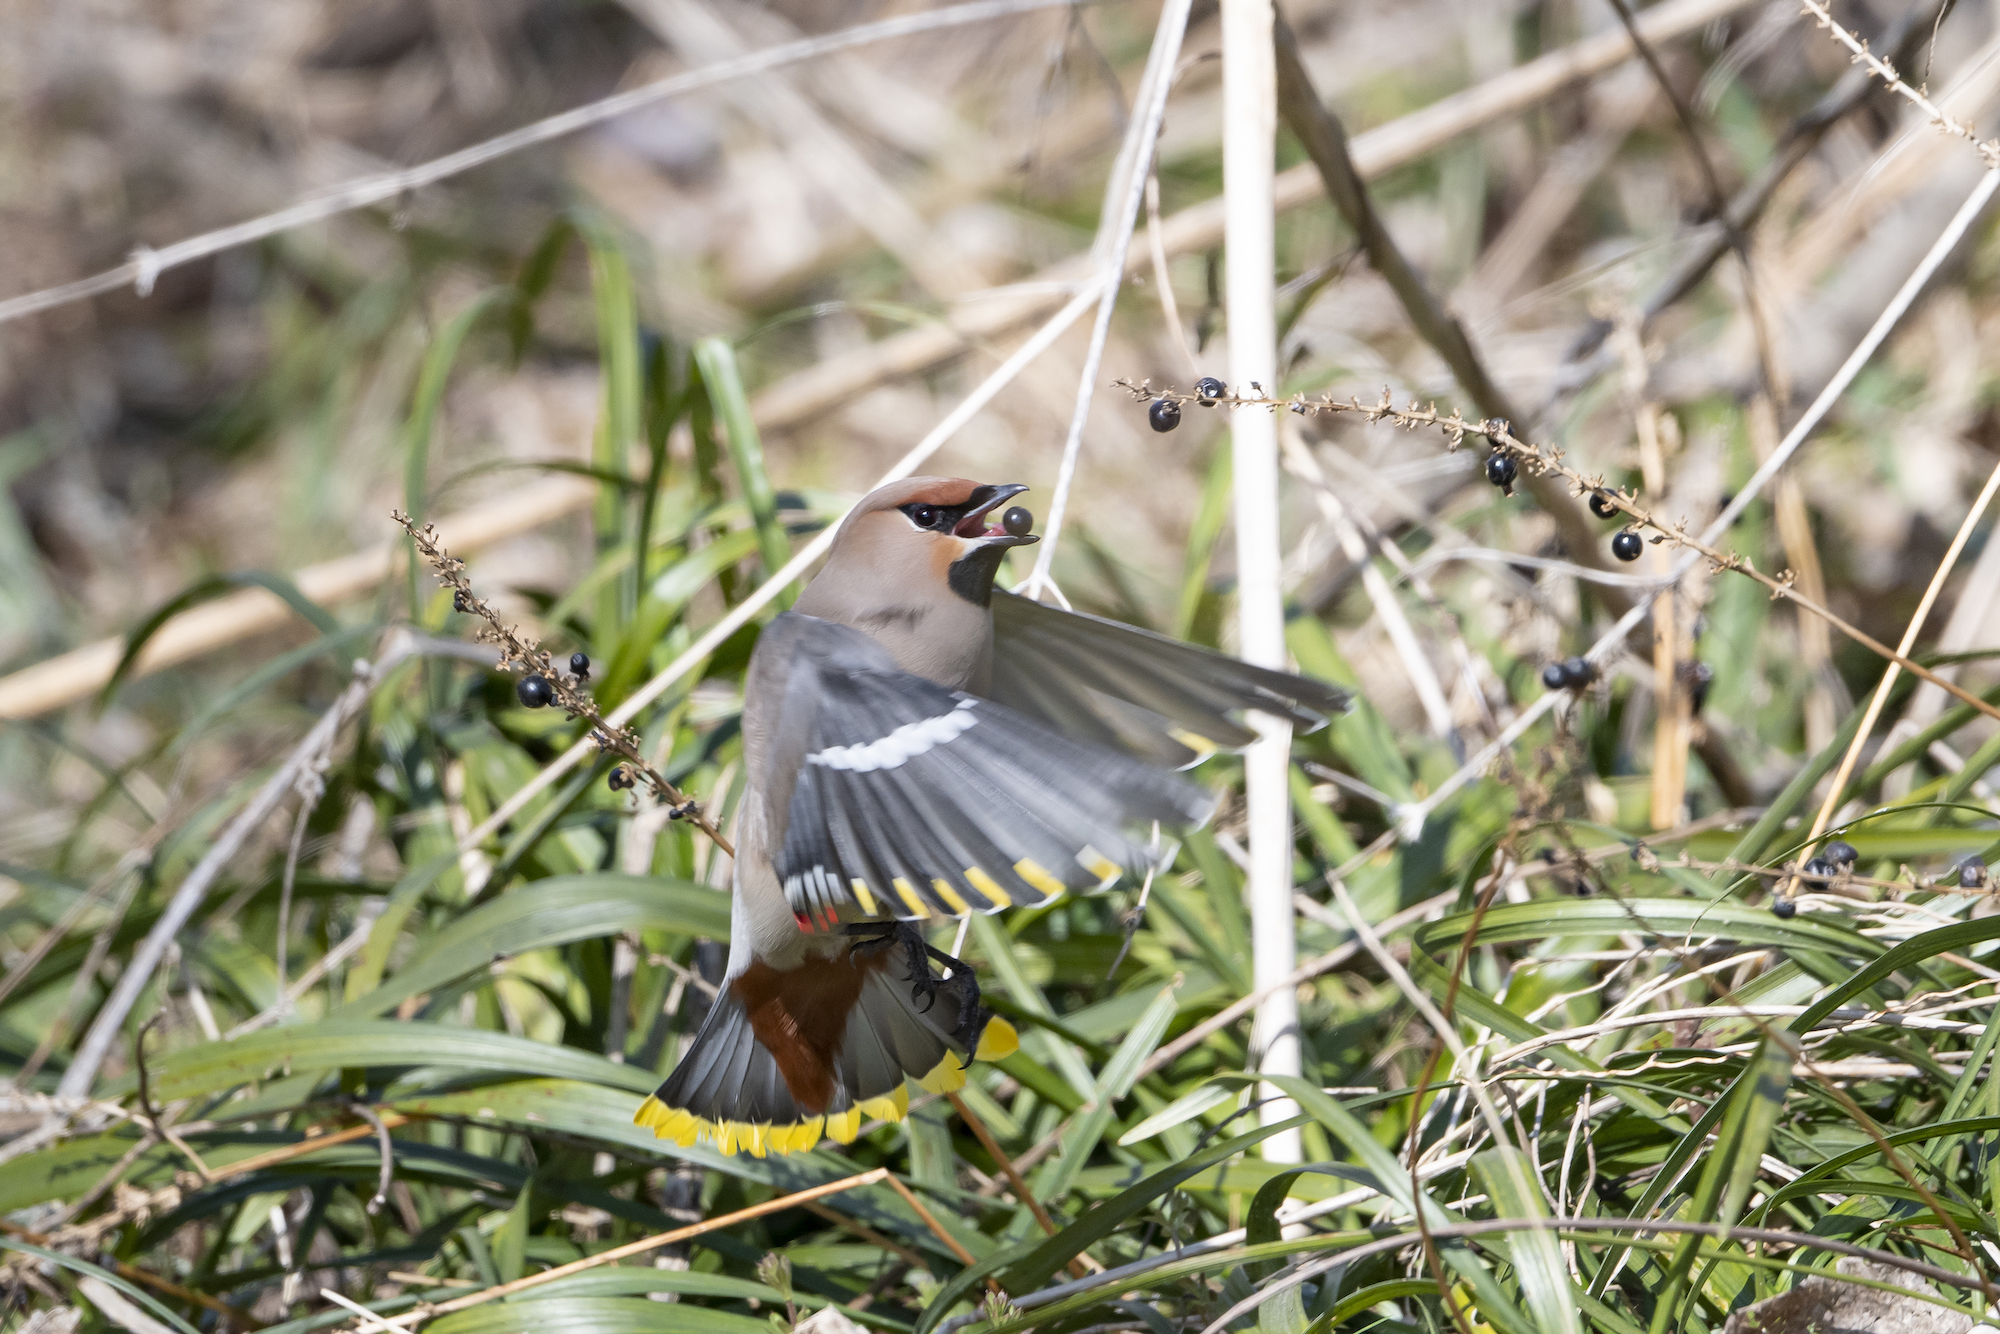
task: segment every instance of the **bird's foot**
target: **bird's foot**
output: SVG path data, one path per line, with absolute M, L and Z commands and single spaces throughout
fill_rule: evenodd
M 948 986 L 955 992 L 959 1003 L 959 1022 L 952 1036 L 968 1047 L 974 1046 L 989 1014 L 981 1004 L 981 991 L 972 967 L 961 960 L 927 944 L 923 948 L 928 958 L 944 964 L 951 972 L 947 979 L 930 979 L 928 967 L 922 970 L 932 989 Z
M 864 921 L 844 924 L 841 932 L 854 940 L 850 948 L 850 954 L 862 957 L 872 956 L 896 941 L 903 924 L 895 921 Z

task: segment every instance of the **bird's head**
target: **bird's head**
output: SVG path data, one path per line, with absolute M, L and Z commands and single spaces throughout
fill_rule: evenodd
M 857 561 L 884 577 L 937 581 L 974 605 L 987 606 L 996 571 L 1007 550 L 1039 540 L 1026 530 L 1033 519 L 1021 510 L 1008 510 L 1005 522 L 992 522 L 993 513 L 1007 501 L 1029 488 L 1019 483 L 983 484 L 963 479 L 916 477 L 889 484 L 866 496 L 846 518 L 834 544 L 835 561 Z

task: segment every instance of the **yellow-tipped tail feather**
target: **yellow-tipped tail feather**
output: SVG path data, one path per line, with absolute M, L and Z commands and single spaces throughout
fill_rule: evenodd
M 646 1098 L 634 1114 L 633 1124 L 653 1131 L 656 1137 L 687 1148 L 705 1140 L 726 1156 L 744 1151 L 757 1158 L 803 1152 L 811 1149 L 824 1137 L 840 1144 L 852 1143 L 866 1120 L 901 1121 L 908 1116 L 910 1098 L 907 1083 L 886 1094 L 864 1100 L 843 1111 L 792 1123 L 768 1124 L 710 1120 L 666 1105 L 653 1095 Z M 996 1016 L 988 1020 L 972 1059 L 986 1061 L 1001 1060 L 1018 1049 L 1018 1034 L 1009 1022 Z M 955 1092 L 967 1083 L 959 1055 L 949 1053 L 917 1082 L 922 1089 L 933 1094 Z
M 982 1033 L 973 1057 L 980 1061 L 995 1061 L 1003 1059 L 1019 1049 L 1018 1034 L 1010 1022 L 995 1015 L 989 1019 Z

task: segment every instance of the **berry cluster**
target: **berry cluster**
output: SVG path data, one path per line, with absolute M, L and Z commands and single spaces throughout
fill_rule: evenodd
M 1581 690 L 1589 686 L 1597 677 L 1596 668 L 1587 660 L 1579 655 L 1557 662 L 1550 663 L 1542 670 L 1541 679 L 1546 689 L 1551 691 L 1562 690 Z
M 1163 433 L 1173 431 L 1181 422 L 1181 399 L 1172 395 L 1154 398 L 1149 407 L 1148 420 L 1154 431 Z M 1227 386 L 1220 380 L 1213 377 L 1203 377 L 1195 384 L 1193 399 L 1199 406 L 1211 408 L 1228 396 Z
M 517 696 L 523 706 L 531 709 L 545 707 L 555 702 L 557 698 L 556 687 L 548 677 L 536 673 L 525 677 L 517 686 Z M 571 684 L 573 689 L 579 689 L 589 682 L 590 659 L 579 651 L 570 657 Z
M 586 691 L 592 662 L 582 651 L 570 655 L 567 674 L 557 669 L 550 653 L 502 619 L 474 592 L 466 578 L 464 562 L 443 550 L 434 525 L 419 525 L 401 511 L 392 511 L 392 517 L 401 524 L 443 585 L 453 588 L 453 610 L 485 621 L 475 637 L 500 648 L 499 669 L 523 673 L 515 688 L 516 699 L 526 708 L 562 707 L 570 719 L 584 719 L 600 752 L 616 754 L 624 761 L 610 773 L 609 785 L 616 791 L 635 787 L 642 779 L 675 819 L 689 818 L 732 857 L 734 849 L 702 812 L 697 803 L 665 779 L 642 755 L 639 736 L 632 729 L 607 723 Z
M 1834 840 L 1822 846 L 1818 854 L 1807 860 L 1799 869 L 1797 880 L 1799 884 L 1815 890 L 1822 889 L 1838 878 L 1852 875 L 1852 869 L 1858 859 L 1858 851 L 1852 844 L 1842 840 Z M 1797 902 L 1788 894 L 1782 892 L 1770 903 L 1773 914 L 1783 920 L 1796 916 Z
M 1557 475 L 1569 481 L 1576 496 L 1589 496 L 1592 512 L 1607 520 L 1623 514 L 1630 525 L 1612 537 L 1611 551 L 1620 561 L 1637 561 L 1647 540 L 1641 533 L 1650 529 L 1652 542 L 1688 548 L 1709 559 L 1714 570 L 1739 573 L 1821 619 L 1864 648 L 1992 718 L 2000 721 L 2000 707 L 1903 655 L 1800 592 L 1790 570 L 1774 577 L 1761 571 L 1741 555 L 1717 549 L 1689 533 L 1684 522 L 1667 525 L 1616 490 L 1565 465 L 1559 447 L 1538 447 L 1515 437 L 1505 419 L 1467 420 L 1457 411 L 1441 412 L 1436 405 L 1397 407 L 1386 387 L 1379 401 L 1365 405 L 1356 398 L 1337 399 L 1330 395 L 1271 398 L 1253 381 L 1251 397 L 1233 393 L 1213 379 L 1200 380 L 1194 393 L 1154 390 L 1148 382 L 1135 383 L 1121 379 L 1113 383 L 1149 405 L 1149 416 L 1158 430 L 1169 430 L 1179 423 L 1181 405 L 1283 408 L 1300 415 L 1352 413 L 1372 423 L 1387 421 L 1409 430 L 1428 428 L 1441 431 L 1453 451 L 1471 434 L 1485 435 L 1495 455 L 1504 454 L 1514 466 L 1504 483 L 1489 458 L 1488 478 L 1505 489 L 1520 475 Z

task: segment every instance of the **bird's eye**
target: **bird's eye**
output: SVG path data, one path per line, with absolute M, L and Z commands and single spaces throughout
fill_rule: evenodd
M 938 511 L 936 507 L 925 504 L 919 504 L 911 507 L 908 511 L 913 522 L 919 527 L 925 529 L 932 528 L 936 523 L 938 516 Z

